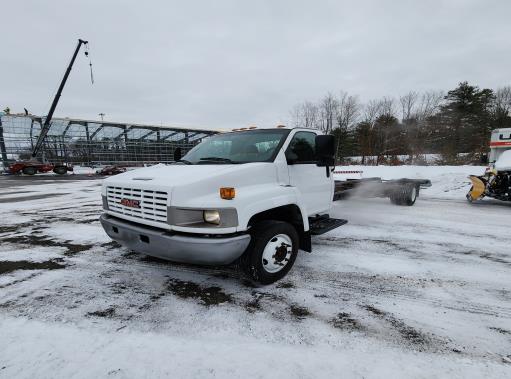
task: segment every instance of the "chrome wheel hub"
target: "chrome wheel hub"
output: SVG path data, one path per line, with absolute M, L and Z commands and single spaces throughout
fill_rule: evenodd
M 288 263 L 291 257 L 292 253 L 292 241 L 290 237 L 284 234 L 279 234 L 270 239 L 264 249 L 262 256 L 262 264 L 265 270 L 270 273 L 275 273 L 283 269 Z

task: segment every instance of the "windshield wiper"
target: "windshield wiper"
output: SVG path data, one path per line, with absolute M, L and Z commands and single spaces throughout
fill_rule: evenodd
M 206 161 L 219 162 L 231 164 L 235 164 L 239 162 L 232 161 L 231 159 L 219 157 L 204 157 L 199 159 L 201 160 L 199 161 Z

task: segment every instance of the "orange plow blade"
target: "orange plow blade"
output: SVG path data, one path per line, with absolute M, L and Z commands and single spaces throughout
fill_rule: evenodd
M 470 179 L 472 183 L 472 187 L 468 193 L 467 194 L 467 199 L 470 201 L 474 201 L 480 199 L 485 196 L 484 195 L 485 189 L 485 183 L 478 177 L 470 174 L 469 179 Z

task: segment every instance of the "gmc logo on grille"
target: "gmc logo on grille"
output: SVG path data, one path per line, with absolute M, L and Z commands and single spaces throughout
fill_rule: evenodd
M 122 200 L 121 198 L 120 204 L 127 207 L 136 208 L 140 208 L 140 202 L 139 200 L 135 200 L 127 199 L 123 198 Z

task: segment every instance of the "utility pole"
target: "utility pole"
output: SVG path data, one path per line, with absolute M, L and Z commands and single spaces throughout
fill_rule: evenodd
M 7 154 L 5 143 L 3 132 L 3 128 L 2 124 L 1 117 L 3 114 L 4 113 L 0 112 L 0 149 L 1 157 L 4 168 L 6 168 L 8 167 L 8 163 Z

